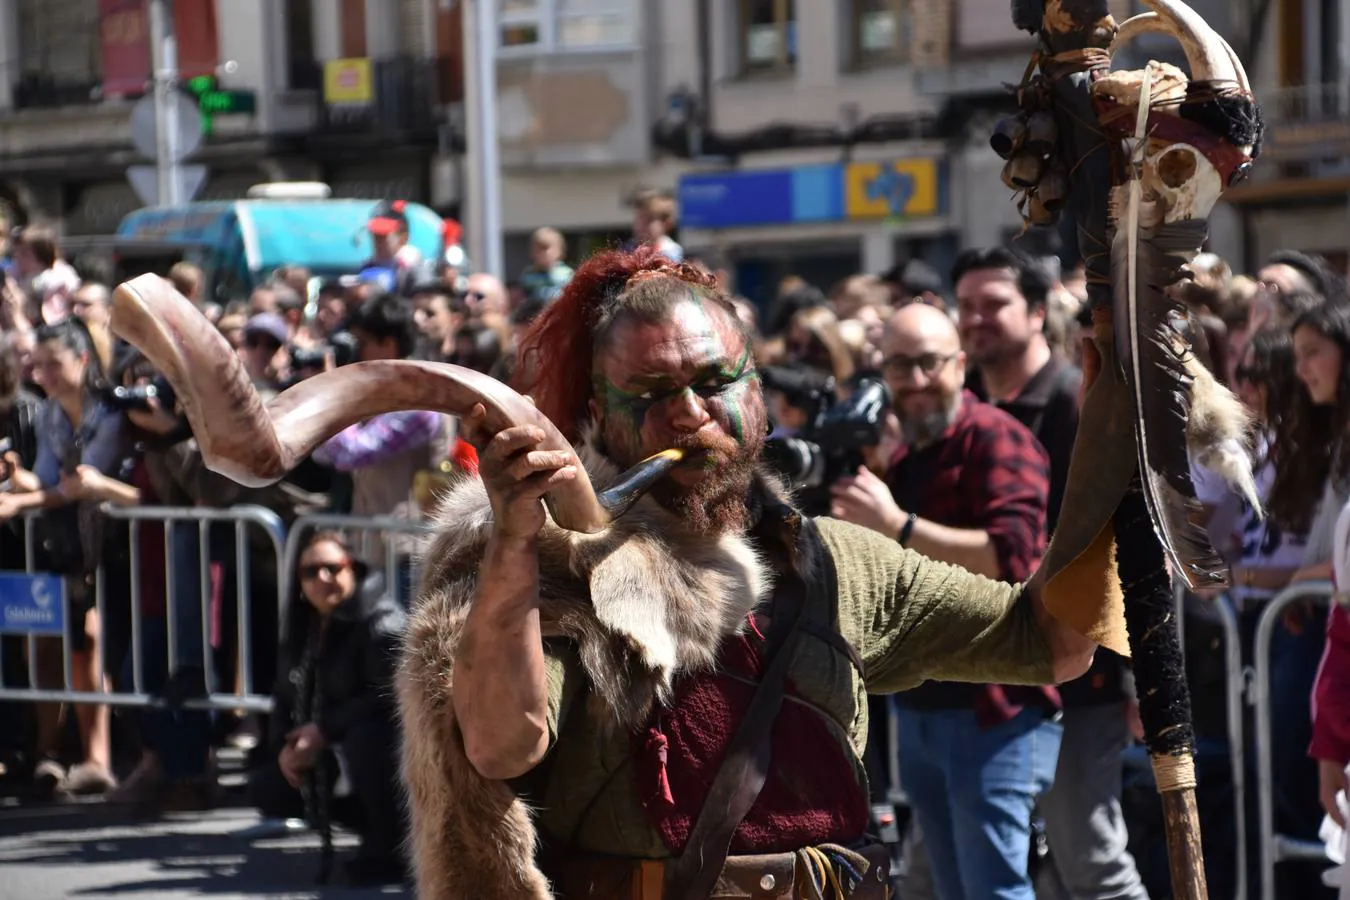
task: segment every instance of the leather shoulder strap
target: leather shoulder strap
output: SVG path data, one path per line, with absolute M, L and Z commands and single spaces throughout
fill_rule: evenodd
M 668 867 L 665 900 L 700 900 L 710 894 L 722 871 L 735 832 L 764 787 L 770 765 L 772 725 L 783 702 L 786 675 L 802 635 L 801 624 L 808 597 L 808 584 L 796 572 L 784 572 L 776 596 L 769 648 L 771 655 L 756 692 L 740 723 L 689 836 L 681 856 Z M 803 520 L 804 538 L 807 543 L 820 544 L 812 523 Z M 833 578 L 815 578 L 812 585 L 819 591 L 833 582 Z

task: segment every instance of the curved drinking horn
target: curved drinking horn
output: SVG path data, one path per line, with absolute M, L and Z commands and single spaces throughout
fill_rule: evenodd
M 1128 19 L 1121 23 L 1109 51 L 1113 56 L 1121 47 L 1141 34 L 1152 33 L 1160 33 L 1176 38 L 1176 32 L 1156 12 L 1144 12 Z M 1246 93 L 1251 93 L 1250 82 L 1241 61 L 1226 40 L 1216 34 L 1236 74 L 1238 86 Z
M 310 377 L 264 404 L 234 350 L 212 324 L 162 277 L 144 274 L 119 286 L 112 296 L 111 329 L 139 349 L 172 384 L 189 419 L 207 467 L 246 486 L 258 487 L 277 482 L 321 443 L 354 423 L 388 412 L 423 409 L 463 417 L 481 402 L 486 411 L 485 426 L 493 432 L 512 426 L 535 425 L 546 434 L 538 449 L 568 452 L 577 477 L 552 489 L 544 499 L 555 522 L 565 530 L 596 533 L 629 508 L 642 494 L 682 458 L 682 451 L 667 450 L 637 464 L 610 490 L 597 496 L 573 448 L 552 422 L 521 395 L 489 376 L 454 365 L 405 360 L 358 363 Z
M 1169 31 L 1181 44 L 1188 61 L 1192 81 L 1240 84 L 1233 60 L 1220 37 L 1195 11 L 1179 0 L 1144 0 L 1144 4 L 1150 8 L 1170 26 Z

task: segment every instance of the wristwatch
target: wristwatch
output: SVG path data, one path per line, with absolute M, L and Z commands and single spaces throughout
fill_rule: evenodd
M 917 513 L 910 512 L 907 518 L 899 533 L 897 540 L 901 547 L 905 547 L 912 534 L 917 518 Z

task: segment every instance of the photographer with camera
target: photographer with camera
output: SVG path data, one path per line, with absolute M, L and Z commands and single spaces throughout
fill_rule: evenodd
M 883 339 L 883 373 L 905 439 L 882 479 L 863 467 L 833 486 L 832 515 L 876 530 L 923 555 L 999 580 L 1025 582 L 1045 548 L 1050 460 L 1028 428 L 963 389 L 967 366 L 954 324 L 944 312 L 923 304 L 910 304 L 890 317 Z M 931 682 L 897 696 L 899 727 L 898 755 L 902 781 L 923 835 L 939 897 L 1032 896 L 1028 867 L 1033 806 L 1053 780 L 1060 742 L 1059 701 L 1054 688 Z
M 72 662 L 72 690 L 97 691 L 104 688 L 104 673 L 99 670 L 99 645 L 102 641 L 107 672 L 117 672 L 129 638 L 129 570 L 124 529 L 111 527 L 97 507 L 104 502 L 134 502 L 138 492 L 124 480 L 130 453 L 123 416 L 110 399 L 102 368 L 86 326 L 77 318 L 38 328 L 34 353 L 34 376 L 48 396 L 39 411 L 37 456 L 32 471 L 17 469 L 10 474 L 15 492 L 0 494 L 0 521 L 34 508 L 44 511 L 37 523 L 48 569 L 65 577 L 69 599 L 68 636 Z M 40 790 L 77 794 L 102 793 L 114 786 L 109 735 L 109 711 L 107 705 L 81 704 L 74 706 L 85 758 L 67 772 L 57 760 L 61 706 L 39 703 L 37 744 L 43 758 L 33 773 Z M 56 688 L 62 684 L 60 644 L 49 639 L 37 641 L 39 687 Z M 95 606 L 95 571 L 104 565 L 104 601 L 102 618 Z
M 832 503 L 831 488 L 839 479 L 852 476 L 877 456 L 877 447 L 887 446 L 895 416 L 890 414 L 890 392 L 882 380 L 869 374 L 852 378 L 841 392 L 833 377 L 805 366 L 769 366 L 760 370 L 774 430 L 766 440 L 761 458 L 791 483 L 803 511 L 813 515 L 829 515 Z
M 208 768 L 212 725 L 210 713 L 180 709 L 183 700 L 208 694 L 213 679 L 202 632 L 209 595 L 204 595 L 198 529 L 186 521 L 168 529 L 162 522 L 145 521 L 137 531 L 140 591 L 136 599 L 141 617 L 142 689 L 169 701 L 169 708 L 146 709 L 137 717 L 143 745 L 141 760 L 128 778 L 107 796 L 108 801 L 156 809 L 170 802 L 176 808 L 204 808 L 210 804 L 214 787 Z M 136 490 L 135 505 L 183 507 L 228 506 L 239 490 L 230 480 L 206 470 L 171 385 L 138 351 L 127 348 L 118 360 L 110 399 L 122 412 L 137 455 L 130 479 Z M 120 678 L 124 684 L 132 681 L 133 661 L 128 653 Z M 170 627 L 176 651 L 176 668 L 170 671 L 168 653 Z M 218 589 L 221 569 L 214 564 L 207 583 Z M 175 574 L 171 585 L 166 578 L 166 564 Z

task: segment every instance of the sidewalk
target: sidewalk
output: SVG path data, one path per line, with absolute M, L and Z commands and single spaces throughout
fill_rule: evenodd
M 207 897 L 217 900 L 252 898 L 351 900 L 412 896 L 411 891 L 393 886 L 381 889 L 319 888 L 315 882 L 319 859 L 317 835 L 301 832 L 250 841 L 246 830 L 258 825 L 258 815 L 250 809 L 225 807 L 205 813 L 172 814 L 155 821 L 140 820 L 97 802 L 22 807 L 10 799 L 0 809 L 0 900 L 66 900 L 70 898 L 114 897 L 123 900 L 167 900 Z M 340 833 L 335 836 L 338 861 L 351 854 L 355 838 Z

